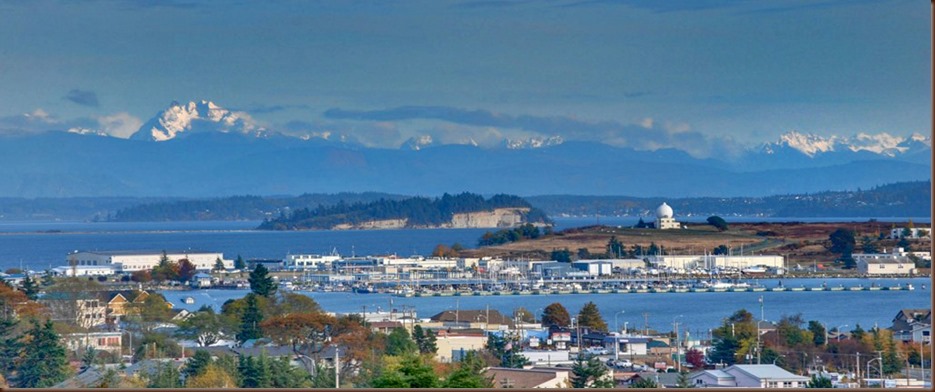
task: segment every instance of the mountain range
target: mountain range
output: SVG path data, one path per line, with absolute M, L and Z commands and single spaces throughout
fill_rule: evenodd
M 93 130 L 0 136 L 0 197 L 153 196 L 210 197 L 249 194 L 270 195 L 375 191 L 411 195 L 436 195 L 466 191 L 483 194 L 509 193 L 523 196 L 553 194 L 695 197 L 759 196 L 866 188 L 888 183 L 931 179 L 931 139 L 920 135 L 903 137 L 886 134 L 824 137 L 790 131 L 777 141 L 749 149 L 736 157 L 699 158 L 677 149 L 638 150 L 592 142 L 568 141 L 558 137 L 534 137 L 527 140 L 506 140 L 500 148 L 483 148 L 470 143 L 439 145 L 429 137 L 413 138 L 397 149 L 371 148 L 338 138 L 287 135 L 260 126 L 245 112 L 225 109 L 209 101 L 174 103 L 156 115 L 128 139 L 103 137 Z

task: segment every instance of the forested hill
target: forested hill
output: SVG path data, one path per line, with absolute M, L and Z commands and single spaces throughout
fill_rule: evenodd
M 441 227 L 454 224 L 453 219 L 457 214 L 493 212 L 499 209 L 514 209 L 508 214 L 518 214 L 519 223 L 549 223 L 549 219 L 541 210 L 534 208 L 522 198 L 510 195 L 495 195 L 487 199 L 479 195 L 468 193 L 450 195 L 446 193 L 440 198 L 413 197 L 400 200 L 382 199 L 367 203 L 360 202 L 351 204 L 342 201 L 332 206 L 319 205 L 316 209 L 305 208 L 294 210 L 289 214 L 283 213 L 277 218 L 264 221 L 258 228 L 268 230 L 329 229 L 343 226 L 350 228 L 355 228 L 362 224 L 378 221 L 400 221 L 401 227 L 417 227 L 422 228 Z M 468 222 L 473 227 L 491 227 L 483 224 L 478 225 Z M 496 224 L 499 216 L 489 220 Z
M 617 196 L 584 196 L 558 195 L 525 197 L 529 202 L 542 209 L 551 216 L 652 216 L 656 207 L 664 201 L 672 207 L 677 216 L 700 215 L 787 217 L 866 217 L 870 218 L 901 217 L 925 217 L 931 215 L 931 183 L 927 181 L 888 184 L 865 190 L 845 191 L 830 191 L 808 194 L 792 194 L 760 197 L 644 198 Z
M 350 204 L 367 203 L 379 200 L 401 200 L 410 196 L 373 192 L 359 193 L 307 194 L 297 196 L 269 197 L 251 196 L 237 196 L 213 199 L 169 200 L 145 203 L 119 210 L 109 219 L 113 221 L 181 221 L 204 220 L 262 220 L 278 216 L 284 211 L 300 208 L 335 205 L 341 202 Z

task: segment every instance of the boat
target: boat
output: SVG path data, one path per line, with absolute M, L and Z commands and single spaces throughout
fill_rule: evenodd
M 752 267 L 743 268 L 741 271 L 742 274 L 747 275 L 765 275 L 768 271 L 766 267 L 760 266 L 750 266 Z

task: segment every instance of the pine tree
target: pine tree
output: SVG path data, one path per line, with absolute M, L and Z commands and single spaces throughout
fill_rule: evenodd
M 245 269 L 246 265 L 243 259 L 240 255 L 238 255 L 234 263 L 234 268 L 241 271 Z
M 223 262 L 221 258 L 219 257 L 218 257 L 215 262 L 213 269 L 213 271 L 217 273 L 225 270 L 225 267 Z
M 27 298 L 31 300 L 37 300 L 40 289 L 37 282 L 31 276 L 27 274 L 22 283 L 22 289 Z
M 4 312 L 0 317 L 0 373 L 5 379 L 10 380 L 14 370 L 15 360 L 19 357 L 20 349 L 22 344 L 19 339 L 19 337 L 14 335 L 14 331 L 18 321 L 10 314 Z
M 251 291 L 256 294 L 266 297 L 271 297 L 275 292 L 277 288 L 271 276 L 269 276 L 269 271 L 263 264 L 257 263 L 255 268 L 250 274 L 248 280 L 250 284 Z
M 188 380 L 196 376 L 203 374 L 206 369 L 212 362 L 211 354 L 205 350 L 197 350 L 191 358 L 190 358 L 182 372 L 186 380 Z
M 608 368 L 601 363 L 599 358 L 595 356 L 586 357 L 584 354 L 579 353 L 572 367 L 571 382 L 573 388 L 613 388 L 613 381 L 607 378 Z
M 23 351 L 22 359 L 18 367 L 18 380 L 17 387 L 24 388 L 47 388 L 64 381 L 67 376 L 67 362 L 66 351 L 61 342 L 60 336 L 54 331 L 52 322 L 49 320 L 42 326 L 37 321 L 33 321 L 33 328 L 24 335 L 23 346 L 29 348 Z
M 599 331 L 607 331 L 608 327 L 606 323 L 603 319 L 597 307 L 597 305 L 590 301 L 583 306 L 578 315 L 578 319 L 579 325 L 589 327 L 594 330 Z
M 149 381 L 147 385 L 148 388 L 179 388 L 182 386 L 181 381 L 181 375 L 178 369 L 170 362 L 165 362 L 157 367 L 156 371 L 149 376 Z
M 242 314 L 240 331 L 236 335 L 238 342 L 242 343 L 248 340 L 261 338 L 262 334 L 260 328 L 260 324 L 263 320 L 263 317 L 258 305 L 256 294 L 252 293 L 248 293 L 245 298 L 246 305 Z

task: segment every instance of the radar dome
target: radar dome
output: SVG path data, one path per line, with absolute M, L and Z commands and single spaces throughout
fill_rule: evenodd
M 657 218 L 672 218 L 673 216 L 673 209 L 664 202 L 658 207 L 657 208 L 655 214 Z

